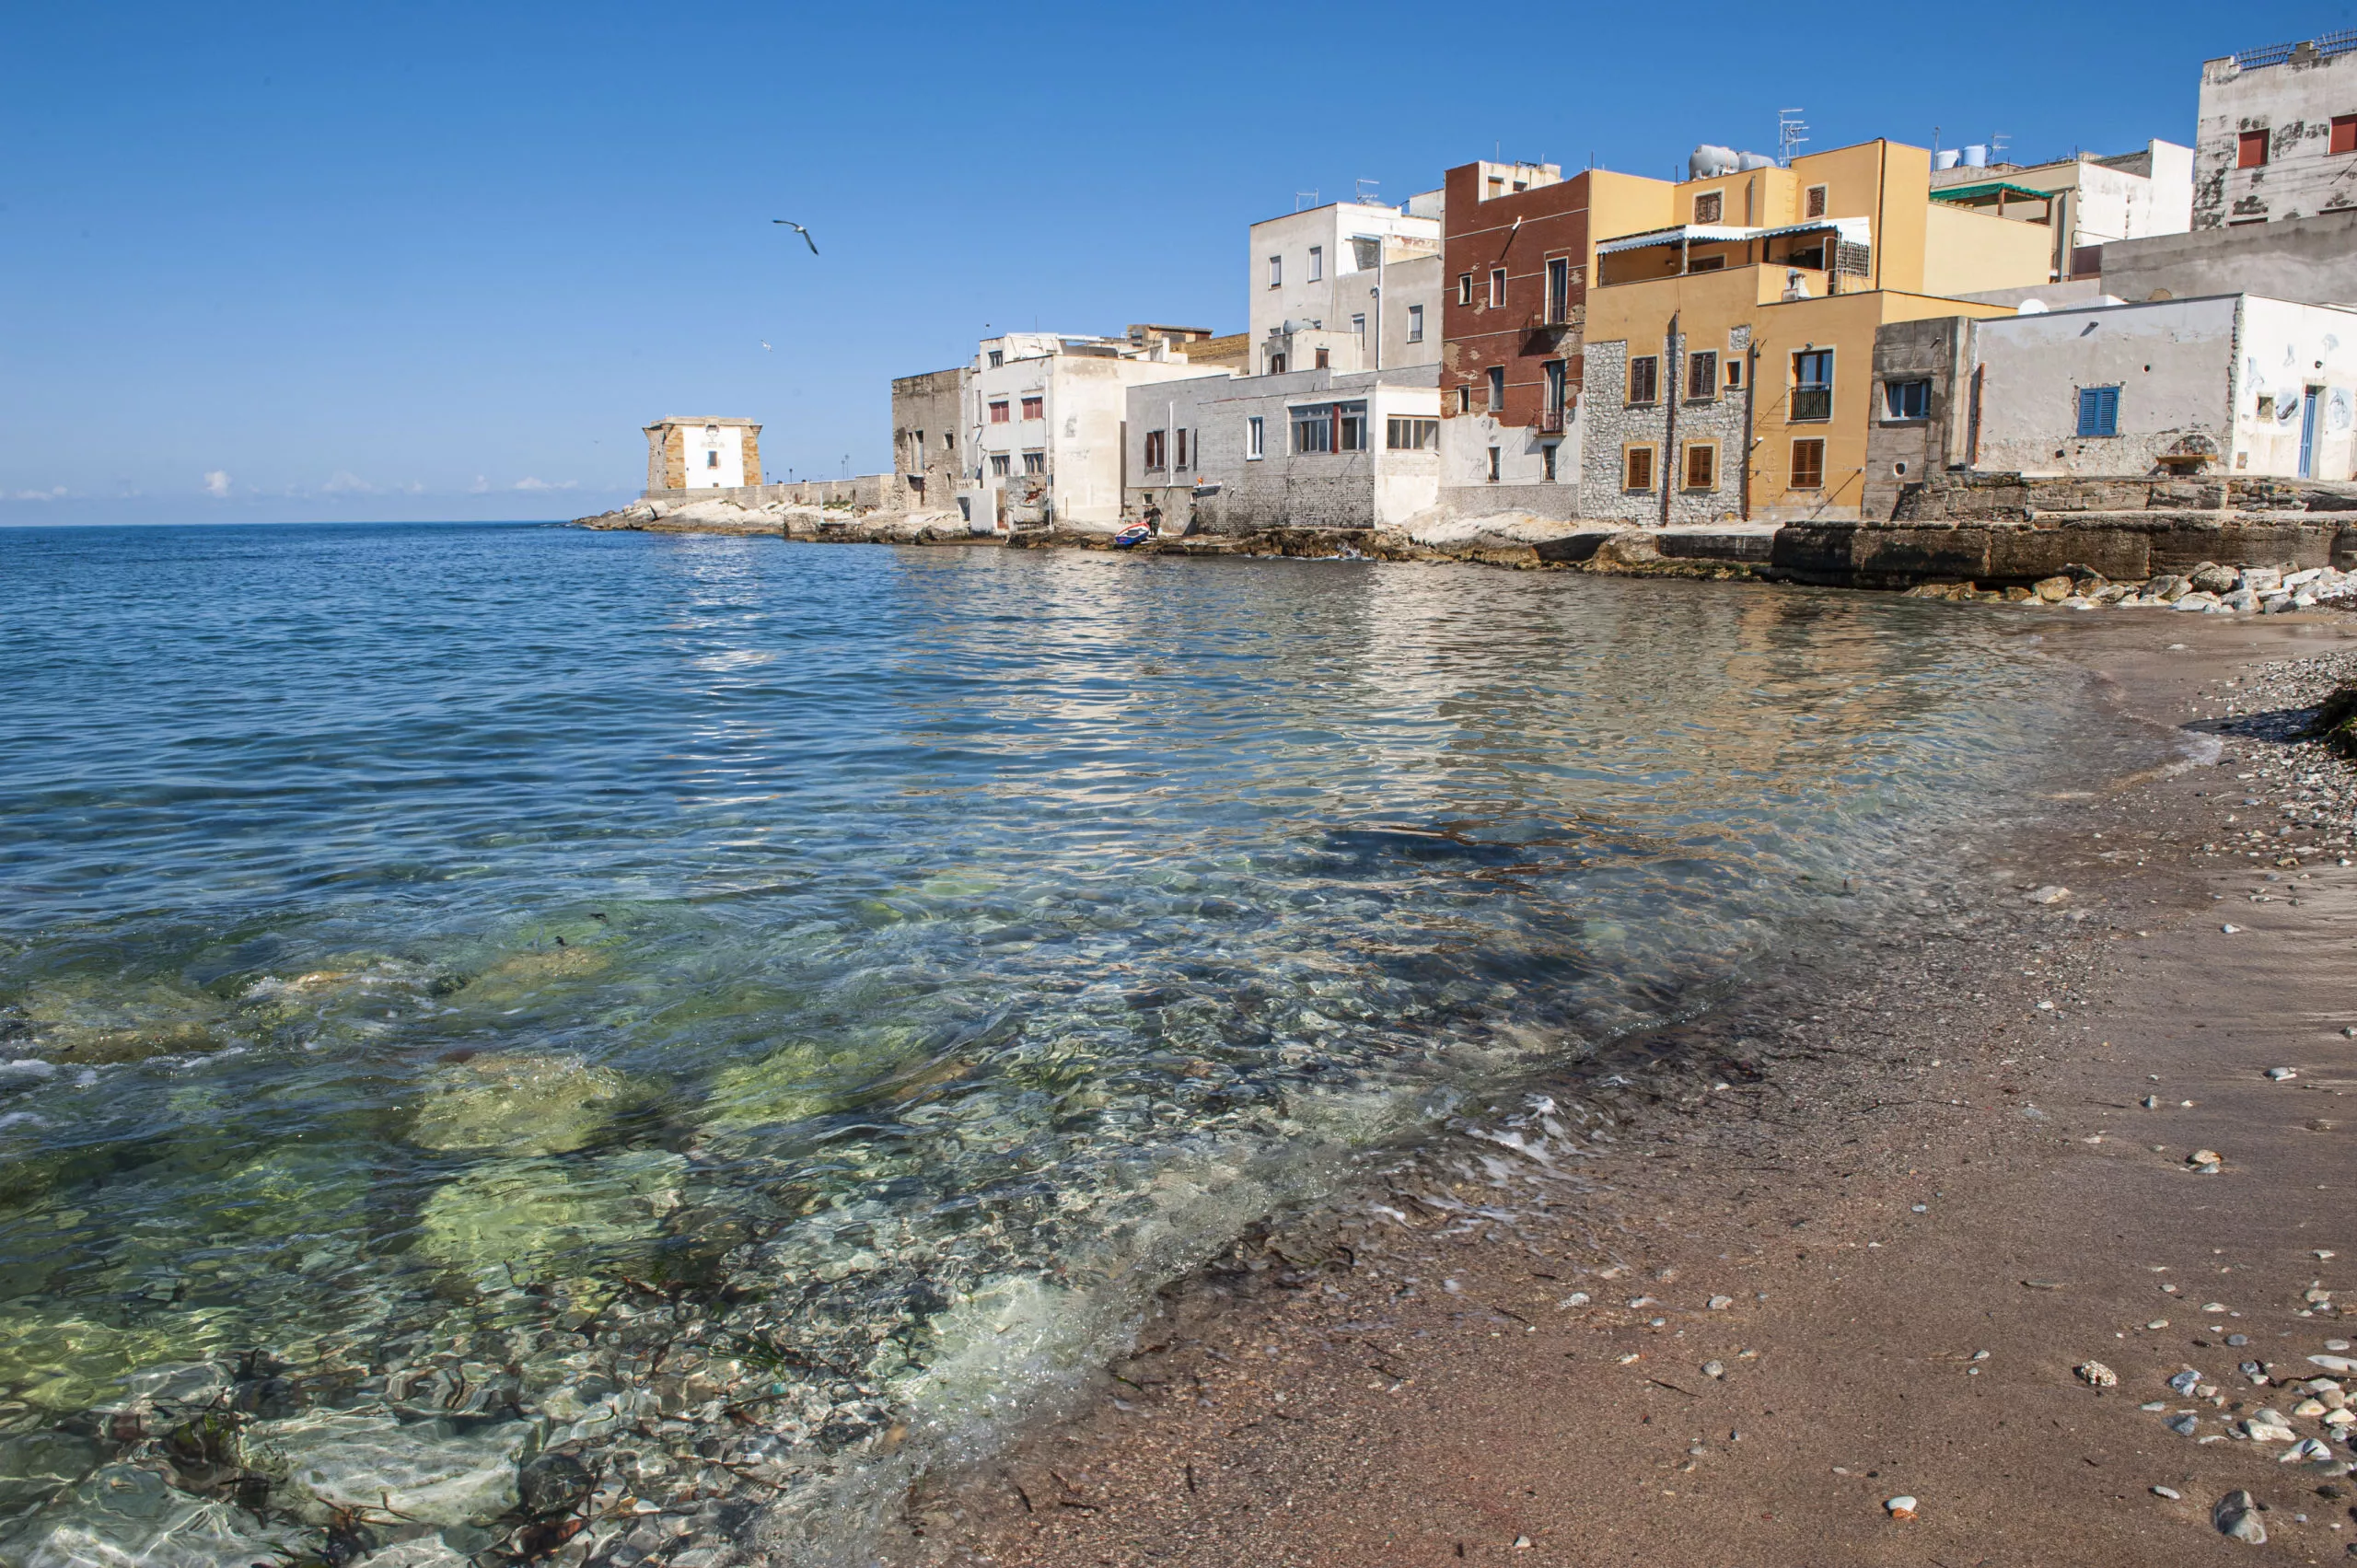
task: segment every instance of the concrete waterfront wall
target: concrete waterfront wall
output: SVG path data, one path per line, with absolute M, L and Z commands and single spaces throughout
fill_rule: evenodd
M 901 474 L 863 475 L 847 480 L 818 481 L 698 489 L 649 489 L 642 499 L 675 503 L 720 500 L 750 508 L 771 504 L 847 508 L 856 511 L 908 511 L 921 504 Z
M 2185 572 L 2206 562 L 2232 565 L 2350 566 L 2357 562 L 2357 518 L 2299 513 L 2280 517 L 2158 512 L 2040 521 L 1904 525 L 1794 524 L 1775 534 L 1770 563 L 1771 575 L 1809 583 L 1865 587 L 1904 587 L 1925 582 L 1974 582 L 1984 586 L 2030 583 L 2080 565 L 2118 582 L 2142 581 L 2160 573 Z

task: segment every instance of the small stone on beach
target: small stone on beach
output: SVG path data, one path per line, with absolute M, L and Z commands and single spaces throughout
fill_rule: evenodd
M 2222 1498 L 2212 1509 L 2213 1527 L 2222 1534 L 2250 1544 L 2265 1544 L 2267 1534 L 2258 1516 L 2258 1505 L 2249 1492 L 2237 1490 Z
M 2028 894 L 2026 901 L 2039 905 L 2051 905 L 2070 897 L 2072 892 L 2068 888 L 2059 885 L 2046 885 Z
M 2119 1381 L 2117 1373 L 2102 1363 L 2091 1360 L 2074 1368 L 2075 1374 L 2091 1387 L 2101 1388 L 2116 1387 Z
M 1886 1500 L 1884 1505 L 1890 1517 L 1899 1520 L 1911 1520 L 1916 1517 L 1920 1500 L 1910 1494 L 1899 1494 Z

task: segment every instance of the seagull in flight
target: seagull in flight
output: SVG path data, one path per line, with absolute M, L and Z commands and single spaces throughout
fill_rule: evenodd
M 811 238 L 807 229 L 802 225 L 787 220 L 772 220 L 774 224 L 791 227 L 803 237 L 814 256 L 819 254 L 815 242 Z

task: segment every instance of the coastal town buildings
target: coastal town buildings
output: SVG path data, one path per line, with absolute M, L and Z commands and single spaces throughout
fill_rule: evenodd
M 741 418 L 673 416 L 642 428 L 648 441 L 647 492 L 651 494 L 671 492 L 737 488 L 761 482 L 759 441 L 761 424 Z
M 1047 526 L 1110 532 L 1121 526 L 1124 482 L 1122 435 L 1130 388 L 1202 376 L 1178 343 L 1215 340 L 1207 329 L 1159 328 L 1118 337 L 1035 331 L 1004 334 L 983 340 L 966 371 L 960 419 L 966 463 L 954 501 L 978 532 Z M 1191 461 L 1183 433 L 1177 436 L 1181 468 Z
M 2212 59 L 2202 64 L 2197 110 L 2194 227 L 2201 229 L 2282 221 L 2357 207 L 2357 30 L 2346 30 Z
M 2186 232 L 2192 226 L 2193 148 L 2154 139 L 2140 150 L 2113 156 L 2082 153 L 2069 159 L 2032 165 L 1963 161 L 1959 149 L 1939 152 L 1930 180 L 1933 199 L 1991 215 L 2040 223 L 2049 232 L 2050 276 L 2056 280 L 2096 276 L 2102 268 L 2102 247 L 2113 241 Z

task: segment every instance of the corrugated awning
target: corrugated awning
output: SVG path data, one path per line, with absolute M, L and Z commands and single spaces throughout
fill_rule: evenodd
M 2017 196 L 2027 200 L 2047 201 L 2052 199 L 2058 192 L 2038 190 L 2006 180 L 1998 180 L 1968 185 L 1933 189 L 1930 192 L 1931 198 L 1937 201 L 1960 202 L 2001 196 Z
M 1771 227 L 1748 227 L 1726 226 L 1687 226 L 1644 232 L 1604 241 L 1596 247 L 1599 256 L 1655 246 L 1701 243 L 1736 243 L 1780 237 L 1822 232 L 1835 233 L 1844 243 L 1869 244 L 1872 220 L 1864 217 L 1819 218 L 1804 223 Z

